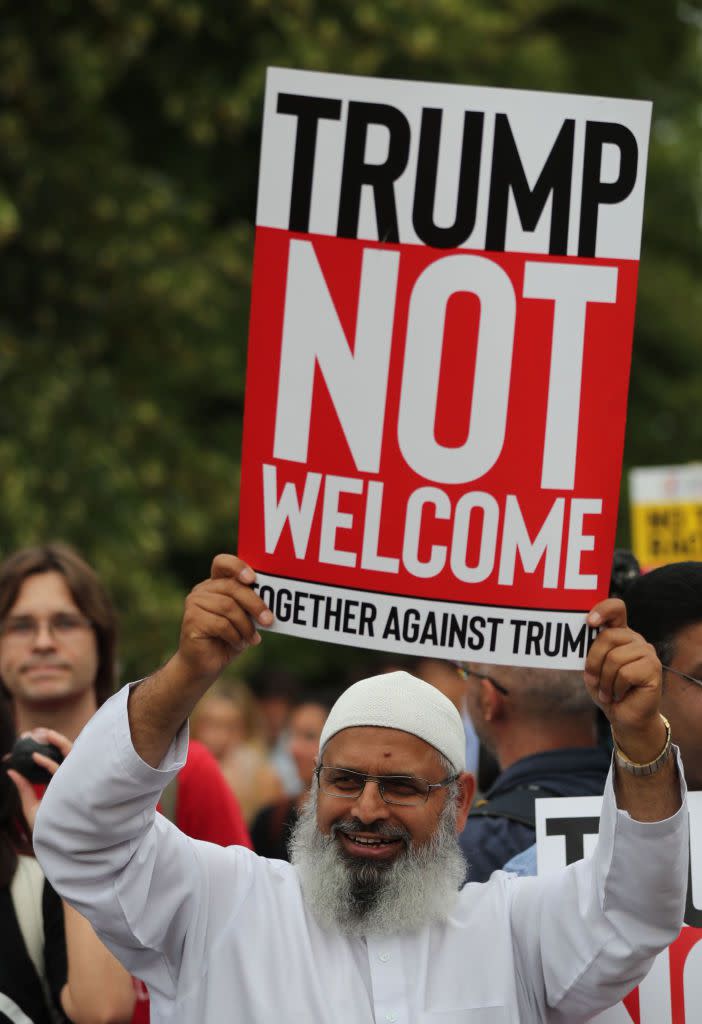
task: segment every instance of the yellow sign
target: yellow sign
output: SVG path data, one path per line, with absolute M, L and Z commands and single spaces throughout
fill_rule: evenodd
M 702 560 L 702 500 L 679 502 L 649 502 L 632 505 L 632 533 L 633 551 L 642 567 L 649 569 L 672 562 L 691 560 Z

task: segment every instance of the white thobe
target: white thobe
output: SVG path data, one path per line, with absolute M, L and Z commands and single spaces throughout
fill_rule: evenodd
M 465 885 L 448 920 L 406 935 L 354 938 L 320 927 L 306 906 L 294 866 L 262 858 L 241 847 L 222 848 L 188 838 L 154 810 L 159 793 L 185 762 L 187 730 L 181 730 L 159 770 L 144 764 L 132 746 L 124 690 L 111 699 L 88 725 L 50 785 L 37 818 L 34 840 L 40 863 L 58 892 L 91 920 L 99 935 L 131 972 L 149 984 L 153 1024 L 271 1024 L 277 1022 L 320 1024 L 537 1024 L 542 1021 L 576 1024 L 617 1001 L 644 977 L 655 955 L 675 938 L 682 923 L 687 875 L 688 838 L 686 806 L 668 820 L 645 824 L 616 809 L 611 778 L 607 784 L 596 854 L 552 877 L 520 879 L 497 872 L 488 883 Z

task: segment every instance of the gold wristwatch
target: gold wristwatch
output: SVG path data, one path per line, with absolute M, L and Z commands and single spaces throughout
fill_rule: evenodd
M 617 763 L 623 769 L 636 776 L 648 776 L 656 774 L 668 761 L 671 751 L 672 744 L 670 722 L 661 714 L 660 716 L 666 728 L 666 738 L 664 746 L 660 754 L 653 760 L 647 763 L 637 763 L 628 758 L 618 745 L 613 735 L 614 752 Z

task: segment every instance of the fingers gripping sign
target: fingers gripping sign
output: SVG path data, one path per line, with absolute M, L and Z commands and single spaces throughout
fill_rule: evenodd
M 135 750 L 144 761 L 155 768 L 161 763 L 171 742 L 203 694 L 235 656 L 251 645 L 261 643 L 257 626 L 271 626 L 274 615 L 252 588 L 255 578 L 254 572 L 245 562 L 233 555 L 221 554 L 214 559 L 209 578 L 195 587 L 186 599 L 177 652 L 160 669 L 131 689 L 128 699 L 130 731 Z
M 662 689 L 662 669 L 654 647 L 627 626 L 626 608 L 623 601 L 616 599 L 607 599 L 596 605 L 588 615 L 588 625 L 601 627 L 600 633 L 590 648 L 585 665 L 585 682 L 592 698 L 609 720 L 616 742 L 635 760 L 654 758 L 666 741 L 666 728 L 659 712 Z
M 232 555 L 217 555 L 212 564 L 210 578 L 195 587 L 186 600 L 178 652 L 181 659 L 187 666 L 193 677 L 214 680 L 235 656 L 251 645 L 257 645 L 262 640 L 255 625 L 270 626 L 273 621 L 273 614 L 251 587 L 255 579 L 254 571 L 240 559 Z

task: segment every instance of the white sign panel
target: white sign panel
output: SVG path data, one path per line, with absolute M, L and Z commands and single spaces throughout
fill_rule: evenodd
M 656 958 L 652 969 L 640 986 L 621 1003 L 593 1019 L 598 1024 L 698 1024 L 702 1019 L 702 792 L 689 793 L 691 860 L 685 926 L 677 940 Z M 602 801 L 600 797 L 540 799 L 536 801 L 536 826 L 538 875 L 552 873 L 590 853 L 596 841 Z

